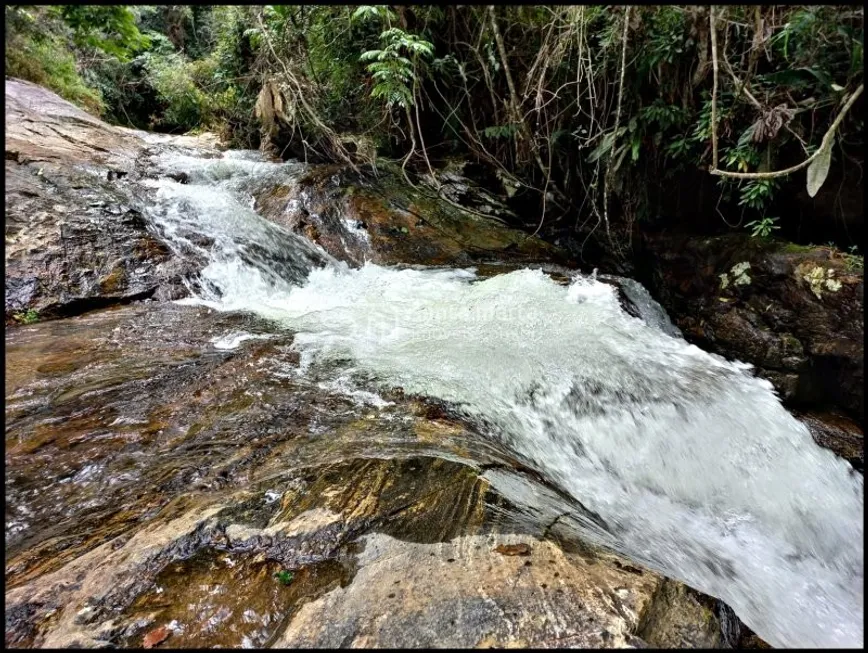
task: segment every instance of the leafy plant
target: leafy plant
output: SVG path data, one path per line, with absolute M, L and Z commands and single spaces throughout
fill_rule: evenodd
M 149 53 L 144 56 L 144 65 L 148 81 L 164 103 L 165 109 L 152 118 L 152 126 L 178 128 L 188 131 L 209 122 L 212 114 L 212 99 L 204 93 L 197 82 L 197 78 L 207 78 L 213 74 L 214 61 L 204 60 L 191 62 L 178 52 L 165 55 Z
M 7 23 L 5 57 L 6 75 L 21 78 L 45 86 L 70 101 L 97 115 L 104 109 L 104 102 L 100 93 L 88 85 L 79 73 L 75 54 L 70 51 L 66 26 L 52 8 L 32 6 L 7 6 L 5 14 Z
M 413 87 L 417 80 L 417 62 L 421 59 L 434 57 L 433 45 L 413 34 L 409 34 L 397 28 L 391 28 L 381 33 L 380 38 L 384 45 L 383 49 L 366 51 L 358 59 L 363 62 L 370 61 L 366 68 L 371 73 L 376 83 L 371 92 L 371 98 L 385 98 L 388 108 L 396 104 L 407 110 L 414 102 L 414 94 Z
M 274 576 L 281 585 L 287 586 L 291 584 L 294 580 L 294 576 L 293 572 L 286 570 L 280 570 L 282 571 L 275 572 Z
M 13 315 L 13 319 L 17 321 L 22 324 L 30 324 L 38 322 L 40 318 L 38 312 L 32 309 L 30 309 L 24 312 L 20 312 Z
M 63 5 L 55 8 L 73 31 L 75 42 L 81 46 L 88 46 L 127 61 L 133 54 L 148 46 L 150 40 L 140 32 L 136 24 L 135 16 L 129 7 L 121 5 Z
M 387 6 L 381 5 L 375 6 L 359 6 L 352 15 L 351 20 L 354 21 L 370 19 L 377 19 L 389 23 L 397 18 L 396 14 Z
M 685 28 L 686 26 L 685 13 L 673 7 L 661 7 L 651 15 L 647 52 L 642 61 L 645 67 L 651 69 L 662 63 L 673 64 L 687 49 L 688 41 Z
M 687 159 L 692 146 L 688 138 L 684 136 L 680 136 L 671 140 L 666 147 L 666 153 L 670 156 L 677 160 Z
M 780 227 L 775 224 L 779 219 L 776 217 L 764 217 L 764 218 L 746 223 L 746 227 L 751 229 L 751 237 L 756 238 L 766 238 L 770 236 L 774 230 L 778 230 Z
M 723 163 L 727 169 L 735 169 L 736 171 L 743 172 L 753 169 L 760 163 L 761 159 L 760 153 L 756 147 L 750 144 L 743 144 L 740 142 L 737 146 L 729 148 L 723 148 L 721 152 Z
M 738 204 L 744 206 L 754 209 L 760 210 L 767 206 L 771 200 L 778 185 L 778 181 L 774 178 L 768 179 L 752 179 L 740 189 L 740 198 Z
M 714 85 L 708 6 L 516 6 L 492 8 L 473 4 L 442 9 L 433 5 L 57 6 L 11 5 L 6 8 L 6 73 L 40 83 L 111 122 L 166 131 L 213 129 L 236 146 L 256 148 L 265 132 L 282 155 L 334 161 L 359 154 L 337 144 L 366 138 L 382 158 L 404 158 L 409 166 L 455 157 L 480 164 L 516 183 L 517 200 L 536 210 L 576 216 L 577 224 L 590 225 L 603 215 L 617 233 L 642 214 L 663 221 L 683 194 L 671 192 L 670 180 L 676 176 L 691 184 L 708 170 L 711 159 L 711 90 L 716 86 L 717 167 L 726 172 L 784 171 L 816 151 L 824 134 L 863 79 L 863 12 L 848 6 L 729 6 L 716 8 L 718 76 Z M 774 182 L 722 178 L 714 190 L 721 214 L 742 212 L 757 223 L 770 213 L 781 188 L 791 191 L 796 175 Z M 864 131 L 858 108 L 837 125 L 834 142 L 806 171 L 811 195 L 825 186 L 831 165 L 858 157 Z M 252 110 L 265 85 L 282 90 L 286 118 L 271 132 Z M 392 112 L 401 108 L 406 121 Z
M 487 127 L 481 132 L 488 138 L 511 138 L 517 133 L 517 126 L 514 124 L 508 124 L 506 125 L 498 125 Z
M 661 98 L 656 98 L 652 104 L 643 108 L 640 112 L 641 119 L 648 125 L 656 124 L 663 132 L 673 126 L 681 125 L 684 122 L 686 113 L 682 107 L 665 103 Z
M 846 270 L 849 272 L 858 272 L 864 270 L 864 257 L 858 253 L 858 247 L 855 245 L 848 247 L 848 253 L 843 254 Z

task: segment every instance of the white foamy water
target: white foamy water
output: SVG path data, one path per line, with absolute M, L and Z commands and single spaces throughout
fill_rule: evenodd
M 212 339 L 211 342 L 216 349 L 225 350 L 233 350 L 238 348 L 242 342 L 249 340 L 268 339 L 272 336 L 265 334 L 252 334 L 244 332 L 238 332 L 236 333 L 229 333 Z
M 472 270 L 392 269 L 369 264 L 352 271 L 300 238 L 259 218 L 243 189 L 259 175 L 289 174 L 290 167 L 270 166 L 251 172 L 252 160 L 226 158 L 209 163 L 200 159 L 191 185 L 158 182 L 160 202 L 153 215 L 168 238 L 193 243 L 188 231 L 208 236 L 209 247 L 194 245 L 210 261 L 193 287 L 196 301 L 220 310 L 252 311 L 292 330 L 304 365 L 333 366 L 337 385 L 354 369 L 373 383 L 449 401 L 470 420 L 598 516 L 603 526 L 593 537 L 629 556 L 727 602 L 752 629 L 775 646 L 863 646 L 863 480 L 847 463 L 815 444 L 806 428 L 783 409 L 770 384 L 751 375 L 747 366 L 706 353 L 680 339 L 662 309 L 647 322 L 624 313 L 611 286 L 582 276 L 564 288 L 538 270 L 522 270 L 482 280 Z M 634 286 L 632 294 L 653 301 Z

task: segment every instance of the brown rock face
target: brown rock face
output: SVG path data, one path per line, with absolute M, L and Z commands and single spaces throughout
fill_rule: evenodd
M 506 556 L 528 556 L 532 553 L 529 545 L 525 543 L 518 543 L 516 544 L 502 544 L 495 547 L 495 551 Z
M 854 468 L 862 471 L 864 466 L 864 437 L 862 428 L 853 421 L 839 414 L 815 412 L 795 412 L 794 415 L 807 425 L 814 439 L 819 445 L 830 449 L 840 456 L 848 460 Z
M 864 415 L 864 300 L 863 271 L 827 248 L 808 248 L 755 240 L 740 234 L 704 239 L 685 236 L 648 236 L 642 243 L 640 278 L 652 291 L 688 339 L 707 350 L 756 365 L 757 373 L 772 382 L 783 399 L 791 406 L 817 410 L 837 409 L 862 422 Z M 732 267 L 749 263 L 745 277 L 738 281 Z
M 170 297 L 180 278 L 180 262 L 172 260 L 168 250 L 156 237 L 143 216 L 140 202 L 151 195 L 142 185 L 136 166 L 149 147 L 206 146 L 192 138 L 162 137 L 108 125 L 68 103 L 46 89 L 20 80 L 6 79 L 5 246 L 6 277 L 5 318 L 33 310 L 42 318 L 74 314 L 93 308 L 163 294 Z
M 92 173 L 53 163 L 19 164 L 6 160 L 6 316 L 26 310 L 36 310 L 44 317 L 78 312 L 82 309 L 151 296 L 166 276 L 169 251 L 150 232 L 128 191 Z
M 705 624 L 716 621 L 713 602 L 706 597 L 681 584 L 666 579 L 658 586 L 652 607 L 646 612 L 639 628 L 640 636 L 653 648 L 721 648 L 721 634 L 719 629 L 709 628 Z
M 6 160 L 20 163 L 39 162 L 94 164 L 129 170 L 137 154 L 145 145 L 137 131 L 109 125 L 62 99 L 51 91 L 30 82 L 7 78 L 5 84 L 6 112 Z
M 162 626 L 150 632 L 144 637 L 143 644 L 143 648 L 150 649 L 160 644 L 166 640 L 171 636 L 171 630 L 164 626 Z
M 567 553 L 553 543 L 531 540 L 533 553 L 529 558 L 496 555 L 492 550 L 494 542 L 517 546 L 517 536 L 494 535 L 470 536 L 438 544 L 412 544 L 381 535 L 366 536 L 358 560 L 358 569 L 352 582 L 345 588 L 337 588 L 317 600 L 303 606 L 275 644 L 277 648 L 364 647 L 413 648 L 442 647 L 566 647 L 621 648 L 641 643 L 635 635 L 639 616 L 648 610 L 660 579 L 649 573 L 637 575 L 620 570 L 602 553 L 589 558 Z
M 556 248 L 541 240 L 504 225 L 498 216 L 506 210 L 491 199 L 483 202 L 484 192 L 463 180 L 461 199 L 469 204 L 481 204 L 487 213 L 460 208 L 443 197 L 447 190 L 438 190 L 421 183 L 415 189 L 405 182 L 398 171 L 382 167 L 377 176 L 361 177 L 345 167 L 321 165 L 285 185 L 269 188 L 257 194 L 257 209 L 266 218 L 305 235 L 319 244 L 333 256 L 352 265 L 360 265 L 366 261 L 382 264 L 463 265 L 488 261 L 504 263 L 563 262 L 566 256 Z

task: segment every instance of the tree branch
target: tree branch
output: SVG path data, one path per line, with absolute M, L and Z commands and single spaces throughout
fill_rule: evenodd
M 718 86 L 718 59 L 714 12 L 714 5 L 710 9 L 712 55 L 714 75 L 711 103 L 712 115 L 711 121 L 712 153 L 712 167 L 709 171 L 711 175 L 740 179 L 769 179 L 788 175 L 807 167 L 827 148 L 831 146 L 831 142 L 838 127 L 855 102 L 864 90 L 864 83 L 860 84 L 856 90 L 849 98 L 824 136 L 819 147 L 815 153 L 799 164 L 782 170 L 766 172 L 747 173 L 733 172 L 718 169 L 718 146 L 716 124 L 717 120 L 716 101 Z M 747 90 L 746 85 L 740 83 L 724 57 L 724 63 L 737 88 L 744 93 L 757 108 L 762 109 L 762 104 Z
M 837 129 L 852 106 L 864 90 L 864 83 L 862 83 L 849 98 L 824 136 L 819 147 L 814 154 L 799 164 L 783 170 L 759 173 L 741 173 L 715 169 L 709 171 L 713 175 L 741 179 L 766 179 L 785 176 L 809 166 L 825 149 L 831 146 L 831 142 Z M 716 138 L 714 130 L 711 135 Z
M 713 85 L 711 101 L 711 125 L 712 147 L 712 171 L 717 170 L 718 164 L 718 146 L 716 126 L 717 120 L 717 109 L 716 102 L 718 87 L 718 76 L 719 72 L 717 50 L 717 43 L 715 17 L 715 8 L 712 4 L 709 9 L 711 47 L 712 51 L 713 79 Z
M 299 81 L 275 50 L 261 15 L 257 15 L 260 30 L 272 55 L 284 70 L 285 76 L 295 87 L 295 96 L 316 126 L 320 128 L 330 141 L 335 151 L 356 173 L 360 172 L 339 140 L 335 132 L 325 125 L 304 97 L 304 92 Z
M 548 179 L 551 170 L 547 170 L 543 163 L 538 150 L 538 146 L 521 114 L 516 90 L 508 63 L 505 47 L 496 19 L 495 7 L 489 4 L 488 9 L 492 29 L 501 59 L 510 94 L 510 107 L 513 121 L 521 129 L 522 135 L 527 140 L 539 169 Z
M 612 144 L 606 162 L 606 169 L 604 174 L 603 197 L 603 210 L 606 229 L 610 242 L 614 245 L 611 236 L 608 215 L 608 197 L 610 185 L 610 170 L 611 162 L 615 152 L 621 112 L 625 74 L 629 23 L 631 6 L 628 5 L 625 9 L 622 40 L 621 66 L 618 98 L 616 108 L 616 113 Z

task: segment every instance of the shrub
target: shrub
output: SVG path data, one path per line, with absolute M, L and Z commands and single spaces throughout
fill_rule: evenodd
M 7 7 L 6 12 L 7 25 L 5 53 L 6 75 L 16 77 L 42 85 L 56 92 L 62 97 L 97 115 L 101 114 L 105 106 L 101 93 L 86 84 L 79 73 L 76 59 L 68 44 L 63 24 L 42 7 Z
M 146 53 L 144 60 L 144 65 L 148 82 L 156 91 L 164 106 L 163 111 L 158 115 L 151 116 L 150 125 L 155 128 L 188 131 L 210 123 L 212 118 L 211 100 L 200 88 L 197 82 L 203 70 L 207 70 L 208 66 L 198 62 L 190 62 L 184 55 L 177 53 L 166 54 Z

